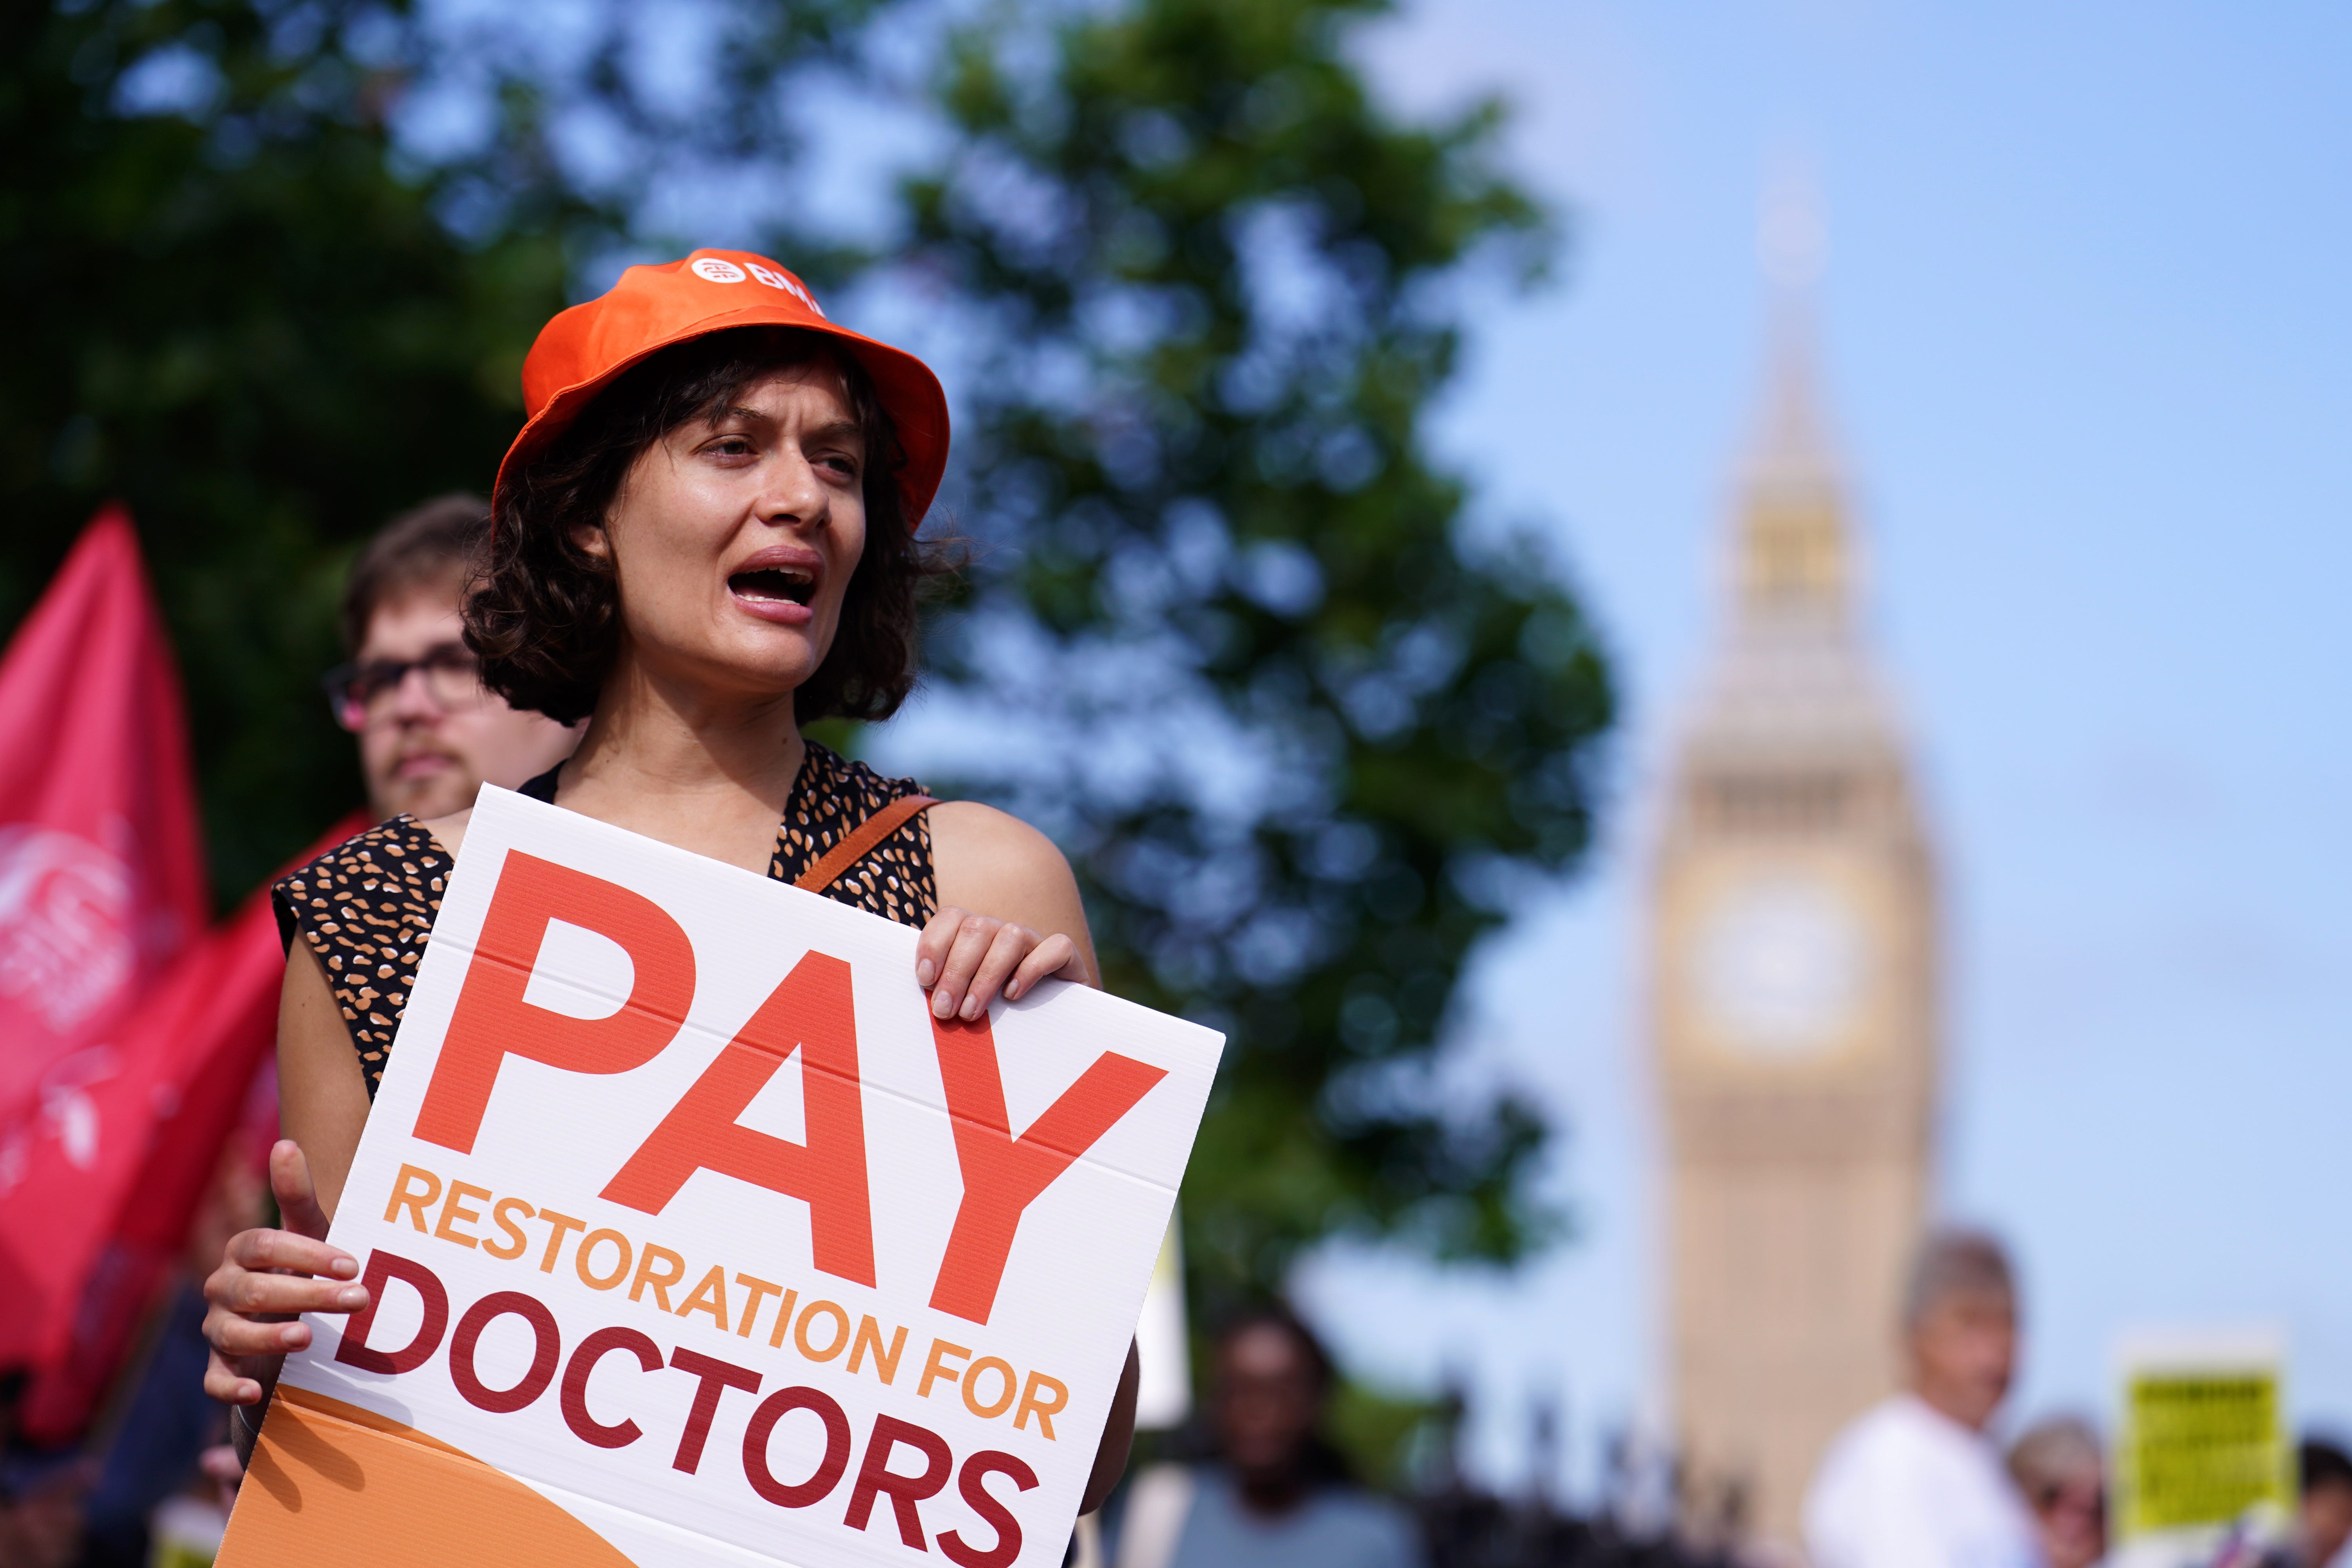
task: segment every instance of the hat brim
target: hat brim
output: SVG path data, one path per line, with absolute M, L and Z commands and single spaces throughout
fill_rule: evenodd
M 752 326 L 780 326 L 831 336 L 857 359 L 874 384 L 876 394 L 894 426 L 904 458 L 897 477 L 902 509 L 909 531 L 922 522 L 941 482 L 950 442 L 950 419 L 944 390 L 930 368 L 913 355 L 789 305 L 759 303 L 701 319 L 648 342 L 591 378 L 562 387 L 526 423 L 501 460 L 492 494 L 493 522 L 503 517 L 518 476 L 616 378 L 647 358 L 675 345 L 715 332 Z

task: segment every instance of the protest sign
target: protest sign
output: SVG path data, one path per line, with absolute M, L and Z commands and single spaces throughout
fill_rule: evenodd
M 2283 1337 L 2268 1331 L 2135 1332 L 2120 1340 L 2116 1355 L 2120 1400 L 2115 1456 L 2114 1518 L 2117 1540 L 2116 1563 L 2137 1568 L 2211 1563 L 2237 1542 L 2257 1546 L 2283 1532 L 2294 1502 L 2294 1458 L 2286 1421 Z
M 914 976 L 915 930 L 573 814 L 487 788 L 467 832 L 330 1235 L 360 1260 L 373 1303 L 348 1320 L 314 1315 L 312 1348 L 289 1360 L 219 1560 L 228 1568 L 287 1562 L 845 1565 L 913 1562 L 932 1552 L 961 1568 L 1058 1563 L 1096 1451 L 1223 1042 L 1211 1032 L 1079 986 L 1054 982 L 970 1025 L 935 1022 Z

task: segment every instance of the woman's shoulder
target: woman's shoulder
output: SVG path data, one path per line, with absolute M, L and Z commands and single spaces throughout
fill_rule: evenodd
M 423 876 L 446 875 L 451 859 L 426 826 L 416 818 L 404 814 L 376 824 L 355 834 L 282 877 L 272 888 L 297 894 L 391 875 Z
M 307 919 L 330 918 L 336 906 L 357 900 L 373 905 L 388 896 L 421 897 L 436 903 L 452 865 L 451 857 L 424 823 L 404 814 L 363 829 L 280 878 L 270 889 L 282 938 L 289 943 L 297 927 Z
M 974 801 L 941 801 L 929 809 L 935 844 L 969 857 L 1009 867 L 1064 867 L 1067 863 L 1051 838 L 1018 816 L 996 807 Z
M 1040 930 L 1066 930 L 1082 918 L 1075 877 L 1064 854 L 1045 834 L 1011 814 L 977 802 L 961 801 L 937 804 L 928 813 L 940 903 L 1008 918 Z

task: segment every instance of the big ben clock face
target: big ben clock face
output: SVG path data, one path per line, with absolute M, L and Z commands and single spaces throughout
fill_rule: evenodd
M 1699 922 L 1690 952 L 1690 989 L 1714 1035 L 1742 1053 L 1783 1059 L 1803 1057 L 1834 1044 L 1851 1022 L 1862 999 L 1868 959 L 1867 937 L 1853 906 L 1834 887 L 1805 876 L 1781 873 L 1751 877 L 1726 888 Z

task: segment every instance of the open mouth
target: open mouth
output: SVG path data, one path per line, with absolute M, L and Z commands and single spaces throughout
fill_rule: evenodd
M 786 566 L 762 568 L 738 573 L 728 578 L 730 592 L 748 600 L 807 605 L 814 591 L 814 574 L 806 569 Z

